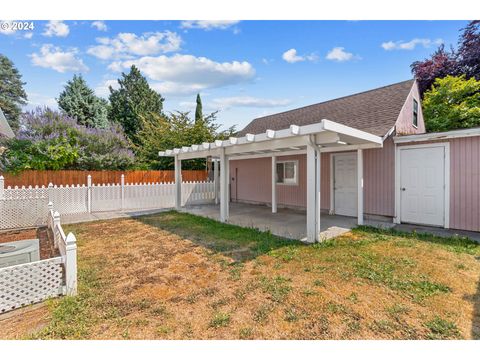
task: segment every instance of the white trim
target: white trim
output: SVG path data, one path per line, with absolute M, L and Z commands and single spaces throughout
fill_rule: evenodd
M 396 146 L 395 153 L 395 214 L 394 223 L 401 223 L 401 200 L 400 189 L 401 167 L 401 150 L 404 150 L 420 148 L 444 147 L 444 228 L 450 228 L 450 142 L 440 142 L 438 143 L 420 144 L 410 145 Z
M 364 225 L 364 184 L 363 161 L 363 150 L 358 148 L 357 153 L 357 209 L 357 225 Z
M 304 155 L 306 154 L 306 150 L 290 150 L 286 151 L 283 151 L 267 152 L 260 154 L 253 154 L 237 155 L 233 155 L 229 156 L 230 160 L 241 160 L 248 159 L 265 158 L 269 158 L 273 156 L 281 157 L 286 156 L 300 155 Z
M 472 128 L 470 129 L 466 129 L 443 132 L 431 133 L 411 135 L 401 136 L 397 136 L 393 137 L 394 142 L 397 144 L 412 142 L 426 141 L 439 140 L 443 140 L 457 138 L 469 137 L 476 136 L 480 136 L 480 128 Z
M 294 170 L 295 174 L 294 178 L 294 182 L 284 182 L 282 183 L 278 182 L 276 175 L 275 178 L 276 185 L 285 186 L 298 186 L 299 182 L 299 161 L 295 159 L 289 159 L 287 160 L 276 160 L 276 164 L 293 162 L 294 164 Z M 275 175 L 276 173 L 276 167 L 275 169 Z M 285 169 L 284 167 L 284 171 L 285 173 Z
M 322 120 L 324 130 L 326 130 L 346 135 L 350 136 L 370 142 L 378 144 L 382 144 L 383 142 L 382 137 L 378 136 L 341 124 L 325 119 Z
M 335 153 L 330 153 L 329 162 L 330 160 L 330 205 L 329 214 L 334 216 L 335 212 L 334 193 L 334 159 Z
M 271 177 L 271 187 L 272 185 L 271 201 L 272 213 L 277 213 L 277 189 L 276 184 L 277 186 L 276 172 L 276 168 L 277 160 L 276 156 L 272 156 L 271 161 L 271 172 L 272 170 Z
M 376 144 L 361 144 L 357 145 L 353 145 L 337 146 L 322 147 L 321 150 L 322 153 L 340 152 L 355 151 L 359 149 L 366 149 L 383 148 L 383 143 L 382 145 Z

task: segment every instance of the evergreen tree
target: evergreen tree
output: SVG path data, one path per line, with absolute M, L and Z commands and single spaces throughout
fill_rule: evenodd
M 11 127 L 15 132 L 19 127 L 19 118 L 21 111 L 21 105 L 25 105 L 27 100 L 27 96 L 23 86 L 26 84 L 21 80 L 21 76 L 19 72 L 15 67 L 12 61 L 4 55 L 0 53 L 0 107 L 2 110 Z
M 128 74 L 122 73 L 121 77 L 118 81 L 120 87 L 117 91 L 110 87 L 110 101 L 109 120 L 120 124 L 123 128 L 125 133 L 133 143 L 137 144 L 139 140 L 137 136 L 141 128 L 141 122 L 140 117 L 151 114 L 162 115 L 163 103 L 164 99 L 158 93 L 151 89 L 145 77 L 140 72 L 133 64 Z
M 201 99 L 200 94 L 197 94 L 196 102 L 195 119 L 195 124 L 203 119 L 202 107 L 202 103 Z
M 106 128 L 109 124 L 107 114 L 108 104 L 106 100 L 96 96 L 93 90 L 89 88 L 82 76 L 74 75 L 73 79 L 67 82 L 65 89 L 61 92 L 57 101 L 60 109 L 69 116 L 76 119 L 78 124 L 93 128 Z

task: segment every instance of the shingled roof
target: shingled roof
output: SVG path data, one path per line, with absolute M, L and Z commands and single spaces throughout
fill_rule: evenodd
M 319 122 L 323 119 L 327 119 L 336 122 L 383 137 L 394 126 L 403 105 L 414 83 L 414 79 L 406 81 L 332 100 L 296 109 L 255 119 L 248 124 L 237 136 L 243 136 L 248 133 L 256 134 L 263 133 L 268 129 L 277 130 L 288 128 L 292 124 L 301 126 Z

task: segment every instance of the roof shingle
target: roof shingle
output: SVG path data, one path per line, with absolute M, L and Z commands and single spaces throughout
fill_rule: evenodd
M 287 128 L 293 124 L 301 126 L 319 122 L 323 119 L 327 119 L 336 122 L 383 137 L 393 127 L 413 85 L 415 80 L 406 81 L 332 100 L 296 109 L 255 119 L 248 124 L 238 135 L 243 136 L 248 133 L 257 134 L 265 132 L 267 129 L 278 130 Z

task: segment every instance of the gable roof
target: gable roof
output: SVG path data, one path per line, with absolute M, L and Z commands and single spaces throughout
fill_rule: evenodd
M 384 136 L 392 129 L 414 83 L 414 79 L 347 96 L 288 111 L 254 119 L 237 135 L 242 136 L 248 133 L 256 134 L 263 133 L 268 129 L 277 130 L 288 128 L 292 124 L 301 126 L 320 122 L 323 118 L 379 136 Z
M 3 113 L 0 107 L 0 136 L 3 136 L 11 138 L 15 136 Z

